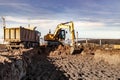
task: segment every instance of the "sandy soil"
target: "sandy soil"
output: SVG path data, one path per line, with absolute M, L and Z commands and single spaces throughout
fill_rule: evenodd
M 85 50 L 82 54 L 70 55 L 66 55 L 66 50 L 64 50 L 65 55 L 61 54 L 59 54 L 61 51 L 60 46 L 59 49 L 56 49 L 55 52 L 58 55 L 51 55 L 50 53 L 50 56 L 37 55 L 33 57 L 32 62 L 30 66 L 27 71 L 27 75 L 21 80 L 119 80 L 120 78 L 120 64 L 115 64 L 117 65 L 111 64 L 106 60 L 106 62 L 104 58 L 97 57 L 95 55 L 98 53 L 86 53 L 86 51 Z M 52 54 L 54 53 L 52 50 Z M 96 59 L 98 58 L 98 60 Z
M 116 64 L 112 64 L 108 61 L 112 59 L 112 61 L 117 57 L 112 58 L 114 56 L 114 50 L 111 55 L 111 51 L 107 51 L 93 50 L 85 49 L 81 54 L 69 55 L 69 47 L 67 46 L 64 47 L 60 46 L 57 48 L 47 48 L 43 47 L 35 49 L 26 50 L 10 52 L 1 52 L 0 55 L 0 80 L 120 80 L 120 69 L 119 58 L 120 60 L 119 53 L 120 52 L 119 50 L 115 52 L 115 55 L 118 54 L 117 56 L 118 59 L 113 62 L 117 62 Z M 109 59 L 106 57 L 109 56 Z M 103 56 L 100 56 L 101 55 Z

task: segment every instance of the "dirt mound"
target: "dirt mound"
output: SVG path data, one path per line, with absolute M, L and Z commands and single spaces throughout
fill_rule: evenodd
M 6 46 L 5 44 L 0 44 L 0 52 L 7 51 Z
M 24 62 L 25 61 L 20 58 L 21 57 L 16 56 L 16 57 L 4 55 L 0 55 L 0 80 L 13 80 L 14 77 L 14 80 L 20 80 L 21 77 L 26 74 L 26 68 L 25 70 L 26 65 L 25 67 L 26 63 Z
M 120 65 L 120 50 L 99 50 L 101 49 L 95 51 L 95 56 L 94 57 L 96 61 L 105 60 L 103 61 L 110 63 L 108 64 Z
M 63 56 L 71 54 L 70 53 L 70 46 L 65 45 L 67 46 L 65 46 L 59 45 L 55 50 L 50 52 L 49 56 L 56 56 L 60 55 Z
M 1 52 L 0 55 L 0 80 L 14 80 L 12 79 L 17 80 L 19 80 L 24 76 L 26 75 L 26 71 L 29 63 L 30 65 L 31 61 L 31 58 L 33 54 L 34 53 L 30 51 L 30 48 L 29 50 L 15 50 L 11 52 Z M 29 53 L 28 51 L 29 51 L 31 52 Z

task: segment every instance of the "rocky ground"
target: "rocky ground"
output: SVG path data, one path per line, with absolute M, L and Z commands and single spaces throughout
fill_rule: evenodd
M 12 52 L 1 52 L 0 55 L 0 80 L 120 80 L 120 57 L 119 50 L 115 51 L 110 52 L 112 51 L 101 51 L 100 53 L 100 49 L 98 50 L 90 51 L 92 50 L 83 51 L 81 54 L 69 55 L 69 48 L 68 46 L 64 47 L 60 46 L 57 48 L 43 48 L 45 47 L 34 49 L 24 50 Z M 106 57 L 109 56 L 109 59 Z

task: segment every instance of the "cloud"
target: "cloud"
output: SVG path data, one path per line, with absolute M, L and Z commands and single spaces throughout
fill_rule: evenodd
M 14 17 L 10 16 L 6 16 L 6 20 L 12 22 L 20 23 L 25 24 L 31 23 L 32 24 L 50 24 L 48 23 L 52 24 L 59 23 L 57 24 L 64 22 L 64 21 L 68 22 L 65 20 L 51 19 L 31 19 L 27 18 L 29 19 L 24 18 Z M 75 26 L 80 27 L 84 27 L 82 26 L 87 27 L 100 27 L 106 25 L 104 23 L 98 22 L 82 21 L 74 21 Z
M 22 3 L 0 3 L 0 6 L 26 6 L 28 4 Z
M 76 21 L 75 24 L 75 26 L 82 27 L 92 27 L 90 28 L 95 27 L 103 27 L 104 25 L 104 23 L 96 22 L 83 21 Z
M 29 24 L 32 26 L 37 26 L 37 29 L 40 30 L 42 29 L 43 30 L 43 29 L 46 30 L 46 31 L 43 32 L 49 31 L 47 30 L 51 29 L 53 31 L 54 31 L 57 25 L 66 21 L 62 20 L 58 20 L 52 19 L 29 19 L 17 17 L 7 16 L 4 18 L 6 19 L 6 23 L 7 27 L 20 27 L 18 26 L 28 27 L 28 23 Z
M 37 3 L 29 1 L 28 2 L 26 1 L 21 1 L 21 2 L 17 0 L 15 0 L 15 2 L 7 0 L 10 3 L 5 3 L 4 1 L 0 3 L 0 5 L 4 8 L 3 6 L 9 6 L 10 8 L 12 7 L 11 11 L 7 11 L 8 13 L 5 12 L 5 15 L 10 15 L 10 17 L 12 13 L 12 16 L 17 15 L 25 16 L 35 18 L 35 17 L 51 19 L 62 19 L 66 20 L 64 19 L 71 20 L 79 20 L 79 18 L 84 18 L 83 21 L 88 21 L 93 22 L 91 21 L 98 22 L 102 22 L 100 23 L 106 22 L 110 22 L 109 19 L 113 19 L 113 21 L 120 18 L 118 17 L 120 13 L 119 5 L 117 9 L 116 3 L 117 2 L 113 2 L 113 5 L 109 5 L 110 3 L 106 1 L 105 2 L 106 5 L 102 5 L 102 2 L 98 1 L 91 0 L 89 1 L 90 0 L 84 1 L 85 0 L 74 1 L 72 2 L 76 2 L 75 4 L 71 3 L 63 3 L 65 1 L 54 1 L 54 2 L 47 0 L 49 1 L 42 1 L 42 3 L 38 0 L 39 1 L 36 1 L 41 3 Z M 36 3 L 34 4 L 36 5 L 32 4 L 32 3 Z M 70 2 L 73 1 L 71 0 L 70 0 Z M 56 3 L 60 2 L 59 3 L 59 4 Z M 16 9 L 15 10 L 15 11 L 12 10 Z M 20 3 L 23 2 L 25 3 Z M 72 4 L 72 9 L 71 7 Z M 114 4 L 115 6 L 113 6 Z
M 7 21 L 21 23 L 28 23 L 37 24 L 42 23 L 46 23 L 59 22 L 59 20 L 55 20 L 47 19 L 29 19 L 31 18 L 26 19 L 26 17 L 24 18 L 14 17 L 10 16 L 6 16 L 5 18 Z
M 119 34 L 120 36 L 120 32 L 118 31 L 104 31 L 106 30 L 102 31 L 101 30 L 99 31 L 92 30 L 90 31 L 83 31 L 79 32 L 79 37 L 82 38 L 92 38 L 99 39 L 97 38 L 102 39 L 119 39 L 120 38 Z
M 71 20 L 63 19 L 64 20 L 60 19 L 49 19 L 35 18 L 33 19 L 24 17 L 22 18 L 20 17 L 6 16 L 7 26 L 9 27 L 16 26 L 20 27 L 18 26 L 28 26 L 28 24 L 31 24 L 31 26 L 38 26 L 40 28 L 48 29 L 48 28 L 50 29 L 51 27 L 51 30 L 54 30 L 58 24 L 65 22 L 67 22 Z M 81 18 L 81 20 L 78 20 L 74 21 L 73 19 L 74 25 L 76 30 L 106 30 L 106 29 L 110 31 L 110 30 L 113 31 L 111 30 L 118 31 L 120 28 L 119 26 L 120 24 L 119 22 L 112 22 L 112 20 L 110 20 L 110 23 L 107 23 L 100 21 L 95 20 L 97 21 L 90 21 L 90 19 L 88 18 Z
M 5 17 L 6 21 L 16 22 L 21 23 L 28 23 L 28 20 L 23 18 L 23 19 L 18 18 L 10 16 L 7 16 Z
M 80 0 L 72 0 L 68 1 L 71 3 L 67 3 L 67 1 L 52 1 L 46 0 L 41 2 L 41 0 L 37 0 L 32 2 L 28 0 L 27 1 L 23 0 L 11 0 L 13 1 L 7 0 L 0 0 L 0 12 L 2 16 L 6 15 L 7 26 L 11 26 L 9 27 L 16 26 L 20 26 L 20 25 L 24 26 L 28 26 L 29 22 L 31 25 L 32 26 L 39 26 L 38 28 L 41 32 L 46 33 L 50 28 L 53 32 L 55 30 L 56 26 L 60 23 L 70 21 L 74 21 L 75 27 L 76 30 L 81 31 L 89 31 L 89 30 L 93 31 L 97 30 L 95 31 L 107 31 L 120 30 L 120 8 L 119 2 L 118 0 L 116 1 L 110 0 L 108 1 L 104 0 L 100 1 L 96 0 L 86 0 L 88 1 Z
M 119 25 L 120 27 L 120 22 L 115 22 L 117 23 L 113 23 L 113 25 Z
M 84 21 L 74 21 L 75 31 L 75 32 L 78 31 L 79 33 L 79 37 L 82 38 L 80 37 L 85 38 L 119 38 L 120 33 L 119 31 L 115 31 L 113 27 L 111 28 L 106 27 L 104 23 L 100 22 L 96 22 Z M 15 17 L 10 16 L 6 16 L 7 26 L 8 27 L 20 27 L 18 26 L 28 27 L 29 22 L 31 25 L 32 26 L 37 26 L 37 30 L 41 32 L 42 36 L 42 37 L 49 32 L 49 30 L 50 28 L 52 33 L 53 33 L 58 24 L 65 22 L 67 22 L 66 20 L 52 19 L 33 19 L 29 21 L 29 20 L 25 18 Z M 120 28 L 116 29 L 119 30 L 119 29 Z M 115 23 L 118 24 L 120 23 Z M 110 35 L 112 36 L 109 36 Z
M 17 3 L 13 2 L 8 2 L 10 3 L 0 3 L 1 10 L 2 9 L 6 10 L 7 8 L 8 12 L 7 10 L 8 14 L 11 13 L 15 14 L 14 13 L 14 11 L 18 10 L 17 11 L 16 14 L 21 11 L 22 12 L 24 13 L 29 12 L 34 13 L 36 9 L 32 6 L 27 3 L 21 3 L 15 2 Z

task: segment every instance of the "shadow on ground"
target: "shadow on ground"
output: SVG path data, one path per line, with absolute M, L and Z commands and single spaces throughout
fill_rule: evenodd
M 39 48 L 31 49 L 23 51 L 18 51 L 18 50 L 14 52 L 15 51 L 11 52 L 5 52 L 5 54 L 0 53 L 0 80 L 68 80 L 68 78 L 64 75 L 64 71 L 59 70 L 59 68 L 54 65 L 52 60 L 48 57 L 47 56 L 49 55 L 50 51 L 54 50 L 56 48 L 51 48 L 41 47 Z
M 49 55 L 50 51 L 54 50 L 56 48 L 50 48 L 40 47 L 42 48 L 38 48 L 31 51 L 25 52 L 24 53 L 23 57 L 26 55 L 28 55 L 32 53 L 33 54 L 35 55 L 32 55 L 30 64 L 28 64 L 28 66 L 26 76 L 25 76 L 20 80 L 68 80 L 68 78 L 64 75 L 64 71 L 60 71 L 58 67 L 53 64 L 52 60 L 48 57 L 47 56 Z

